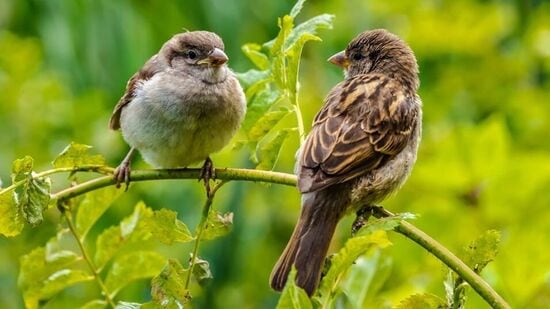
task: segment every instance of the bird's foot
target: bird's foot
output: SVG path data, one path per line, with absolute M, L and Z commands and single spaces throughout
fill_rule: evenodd
M 352 225 L 351 233 L 353 236 L 367 223 L 369 218 L 372 214 L 372 210 L 373 206 L 369 205 L 360 208 L 356 213 L 356 217 Z
M 210 198 L 211 195 L 210 182 L 211 179 L 215 179 L 215 169 L 214 169 L 212 160 L 208 157 L 207 157 L 201 169 L 199 177 L 199 181 L 203 179 L 207 197 Z
M 120 188 L 122 183 L 126 184 L 125 185 L 125 191 L 127 191 L 130 183 L 130 176 L 131 172 L 130 163 L 129 161 L 123 160 L 120 165 L 116 168 L 113 174 L 116 182 L 116 188 Z
M 135 148 L 131 148 L 126 156 L 120 164 L 115 170 L 113 173 L 114 178 L 116 183 L 116 188 L 120 188 L 121 187 L 121 183 L 125 183 L 126 187 L 125 186 L 125 191 L 127 191 L 130 183 L 130 176 L 131 170 L 130 166 L 132 158 L 135 152 Z

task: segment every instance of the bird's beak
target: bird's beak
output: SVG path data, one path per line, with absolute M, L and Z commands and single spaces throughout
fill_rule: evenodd
M 206 58 L 201 60 L 196 63 L 201 64 L 206 64 L 215 66 L 219 66 L 222 65 L 228 61 L 228 57 L 227 56 L 221 49 L 215 48 L 214 48 Z
M 335 54 L 328 59 L 329 62 L 345 69 L 347 69 L 349 65 L 349 59 L 346 57 L 345 52 L 346 51 L 342 51 L 340 52 Z

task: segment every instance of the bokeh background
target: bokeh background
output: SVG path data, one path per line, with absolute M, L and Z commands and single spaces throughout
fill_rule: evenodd
M 417 165 L 400 193 L 383 203 L 389 210 L 420 214 L 415 224 L 456 253 L 487 228 L 502 231 L 502 245 L 497 259 L 484 270 L 484 276 L 514 308 L 546 308 L 550 307 L 550 64 L 550 2 L 541 0 L 475 1 L 402 0 L 398 1 L 308 1 L 297 21 L 323 13 L 335 14 L 334 29 L 319 33 L 323 41 L 307 44 L 301 68 L 301 99 L 306 124 L 310 123 L 328 90 L 343 77 L 341 71 L 325 62 L 330 55 L 344 48 L 349 40 L 364 29 L 386 28 L 405 38 L 417 55 L 421 73 L 420 94 L 424 103 L 424 132 Z M 12 160 L 27 155 L 34 157 L 37 170 L 48 169 L 53 158 L 71 141 L 93 145 L 114 167 L 128 150 L 119 133 L 108 130 L 108 119 L 130 76 L 173 34 L 186 30 L 206 29 L 219 33 L 224 40 L 232 69 L 242 72 L 253 67 L 239 49 L 245 42 L 266 42 L 278 32 L 276 18 L 290 11 L 294 1 L 242 0 L 214 1 L 0 0 L 0 178 L 8 184 Z M 272 308 L 279 296 L 268 288 L 268 275 L 290 234 L 299 212 L 299 196 L 294 188 L 234 182 L 221 189 L 214 207 L 235 213 L 233 232 L 225 237 L 202 245 L 202 256 L 210 261 L 215 279 L 204 290 L 195 290 L 194 306 L 204 308 Z M 390 270 L 380 281 L 380 291 L 370 300 L 374 307 L 388 307 L 413 293 L 428 292 L 444 296 L 443 280 L 447 272 L 441 263 L 407 239 L 392 234 L 394 246 L 382 252 L 379 263 Z M 136 184 L 105 214 L 92 234 L 120 221 L 140 199 L 154 208 L 173 208 L 192 229 L 197 224 L 203 199 L 202 185 L 192 181 L 160 181 Z M 19 257 L 53 236 L 60 216 L 53 210 L 39 228 L 27 229 L 18 238 L 0 238 L 0 308 L 22 308 L 21 294 L 16 287 Z M 98 292 L 93 282 L 70 288 L 45 305 L 49 308 L 76 307 L 95 297 Z M 229 148 L 212 157 L 217 166 L 253 167 L 245 150 L 233 151 Z M 286 142 L 275 170 L 291 172 L 298 140 L 295 136 Z M 149 296 L 147 280 L 125 288 L 119 299 L 144 302 Z M 160 249 L 168 255 L 186 261 L 191 244 Z M 338 249 L 349 235 L 350 218 L 341 224 L 332 249 Z M 478 296 L 469 292 L 469 308 L 487 308 Z M 138 158 L 134 167 L 147 168 Z

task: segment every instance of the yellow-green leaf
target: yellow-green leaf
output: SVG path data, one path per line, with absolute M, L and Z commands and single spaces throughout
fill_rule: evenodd
M 75 142 L 71 142 L 54 160 L 52 163 L 54 166 L 56 168 L 88 166 L 95 166 L 93 165 L 101 166 L 105 165 L 105 160 L 103 156 L 99 155 L 93 155 L 89 154 L 89 151 L 92 147 L 88 145 L 73 143 Z
M 17 209 L 16 203 L 14 199 L 14 192 L 10 190 L 0 193 L 0 234 L 8 237 L 12 237 L 18 235 L 23 230 L 24 224 L 22 219 Z
M 185 287 L 186 280 L 188 271 L 182 267 L 178 260 L 169 258 L 161 273 L 160 273 L 152 279 L 151 286 L 151 293 L 153 302 L 159 305 L 163 305 L 169 308 L 173 307 L 180 308 L 190 300 L 189 292 Z
M 311 301 L 308 296 L 306 292 L 301 288 L 297 286 L 295 282 L 296 274 L 296 270 L 297 269 L 293 268 L 290 273 L 286 284 L 279 299 L 276 309 L 309 309 L 313 308 Z
M 260 45 L 253 43 L 249 43 L 242 46 L 242 50 L 249 59 L 261 70 L 266 70 L 268 69 L 270 64 L 269 63 L 268 57 L 260 51 L 262 47 Z
M 118 190 L 114 187 L 107 187 L 102 189 L 93 191 L 86 194 L 85 198 L 79 204 L 76 215 L 76 229 L 82 240 L 84 240 L 89 230 L 94 224 L 109 207 L 115 199 L 119 197 L 122 193 L 122 190 Z
M 113 297 L 124 287 L 133 281 L 140 279 L 155 277 L 162 269 L 166 260 L 163 256 L 158 253 L 150 251 L 140 251 L 136 252 L 132 252 L 116 258 L 108 272 L 105 282 L 106 287 L 109 292 L 111 297 Z
M 214 239 L 225 235 L 230 232 L 233 224 L 233 213 L 229 212 L 229 213 L 222 214 L 215 210 L 211 210 L 208 216 L 203 233 L 201 239 L 208 240 Z
M 288 136 L 289 132 L 295 131 L 294 127 L 293 129 L 283 129 L 277 132 L 273 138 L 269 139 L 265 139 L 257 145 L 256 151 L 257 169 L 266 170 L 272 170 L 275 166 L 279 157 L 282 145 Z
M 436 295 L 427 293 L 422 294 L 414 294 L 403 300 L 394 308 L 397 309 L 440 309 L 447 308 L 447 304 L 443 299 Z

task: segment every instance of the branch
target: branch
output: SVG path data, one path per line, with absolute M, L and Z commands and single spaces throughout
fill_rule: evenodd
M 492 287 L 450 251 L 428 235 L 413 225 L 405 221 L 401 221 L 399 226 L 395 230 L 417 243 L 432 254 L 460 276 L 489 304 L 495 308 L 511 308 L 504 299 L 492 289 Z M 256 170 L 228 168 L 214 170 L 217 179 L 224 181 L 238 180 L 271 183 L 292 186 L 296 185 L 296 176 L 289 174 L 277 172 Z M 168 170 L 137 170 L 132 172 L 131 177 L 131 182 L 136 182 L 149 180 L 172 179 L 199 179 L 200 169 L 170 169 Z M 51 198 L 55 200 L 64 200 L 72 198 L 100 188 L 115 184 L 113 176 L 104 176 L 88 181 L 53 194 Z M 375 207 L 375 215 L 381 217 L 394 215 L 384 209 Z
M 445 247 L 428 235 L 410 223 L 405 221 L 401 221 L 399 226 L 394 230 L 397 232 L 414 241 L 432 254 L 460 276 L 463 279 L 493 308 L 511 308 L 506 302 L 496 291 L 468 266 Z M 389 217 L 394 215 L 381 207 L 372 207 L 375 217 Z

